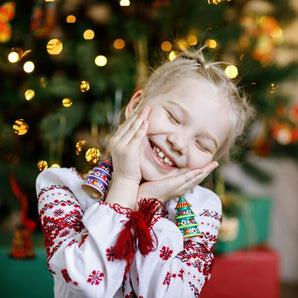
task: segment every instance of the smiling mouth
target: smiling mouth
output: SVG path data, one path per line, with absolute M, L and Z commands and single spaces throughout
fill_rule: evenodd
M 157 146 L 152 142 L 150 140 L 150 145 L 154 154 L 160 162 L 161 162 L 165 165 L 171 167 L 177 167 L 177 165 Z

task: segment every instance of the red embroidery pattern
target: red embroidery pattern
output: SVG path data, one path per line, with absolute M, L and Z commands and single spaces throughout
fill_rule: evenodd
M 41 223 L 45 238 L 45 244 L 47 252 L 47 256 L 48 262 L 57 250 L 65 240 L 69 239 L 72 235 L 81 231 L 83 227 L 83 225 L 81 221 L 83 213 L 81 208 L 78 202 L 69 189 L 65 186 L 57 185 L 42 189 L 38 197 L 39 203 L 39 211 Z M 78 241 L 72 239 L 68 245 L 69 246 Z
M 222 222 L 222 214 L 221 216 L 218 212 L 212 211 L 210 211 L 206 209 L 204 209 L 204 211 L 200 214 L 199 215 L 199 216 L 210 217 L 216 220 L 220 220 L 218 221 Z
M 115 259 L 115 253 L 113 245 L 110 249 L 108 249 L 110 248 L 106 249 L 106 256 L 109 262 L 110 261 L 114 261 Z
M 71 282 L 71 279 L 68 273 L 67 269 L 63 269 L 62 271 L 61 269 L 61 273 L 63 277 L 66 282 L 67 283 Z
M 207 250 L 204 246 L 198 243 L 196 243 L 192 244 L 188 243 L 188 250 L 184 250 L 179 253 L 176 257 L 183 263 L 186 263 L 187 266 L 191 266 L 197 270 L 199 272 L 201 272 L 208 278 L 209 275 L 213 264 L 214 258 L 213 254 Z M 187 240 L 191 242 L 193 241 L 191 240 Z
M 89 276 L 89 279 L 88 277 L 87 282 L 91 284 L 92 285 L 99 285 L 100 283 L 103 279 L 104 273 L 103 273 L 99 271 L 93 270 Z
M 177 276 L 176 274 L 172 274 L 169 272 L 168 271 L 163 282 L 163 285 L 169 285 L 171 280 L 171 278 L 176 278 Z
M 170 247 L 163 246 L 161 250 L 160 251 L 160 258 L 164 260 L 168 260 L 171 256 L 173 252 L 174 251 L 169 248 Z

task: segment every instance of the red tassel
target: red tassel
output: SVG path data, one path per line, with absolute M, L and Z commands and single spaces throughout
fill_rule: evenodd
M 131 232 L 131 220 L 130 220 L 125 223 L 124 228 L 121 232 L 118 238 L 114 248 L 115 257 L 118 259 L 125 259 L 128 263 L 133 258 L 136 251 L 135 243 L 134 240 L 133 236 Z
M 130 264 L 136 252 L 136 248 L 138 247 L 142 255 L 146 255 L 155 249 L 155 244 L 157 241 L 154 231 L 151 235 L 151 228 L 155 221 L 159 218 L 164 215 L 164 205 L 156 199 L 150 198 L 152 199 L 142 199 L 139 204 L 139 210 L 132 212 L 128 214 L 129 220 L 125 223 L 124 228 L 120 234 L 115 245 L 114 249 L 115 253 L 115 257 L 119 259 L 124 259 L 128 262 L 127 270 L 129 270 Z M 158 212 L 161 208 L 161 211 L 158 215 Z M 154 236 L 154 240 L 152 236 L 152 234 Z

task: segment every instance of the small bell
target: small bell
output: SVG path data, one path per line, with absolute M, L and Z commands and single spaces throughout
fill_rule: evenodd
M 99 162 L 97 166 L 98 167 L 93 168 L 87 176 L 83 183 L 81 187 L 86 193 L 94 198 L 99 199 L 105 198 L 105 194 L 109 186 L 111 179 L 112 166 L 111 159 L 107 159 L 109 160 L 104 160 Z

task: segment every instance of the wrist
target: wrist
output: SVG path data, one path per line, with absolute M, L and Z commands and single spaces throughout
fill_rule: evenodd
M 113 173 L 111 184 L 106 198 L 106 202 L 112 205 L 114 204 L 118 204 L 122 206 L 122 207 L 129 208 L 133 210 L 135 209 L 139 185 L 139 181 L 136 179 L 131 179 L 131 178 L 120 175 L 114 175 Z

